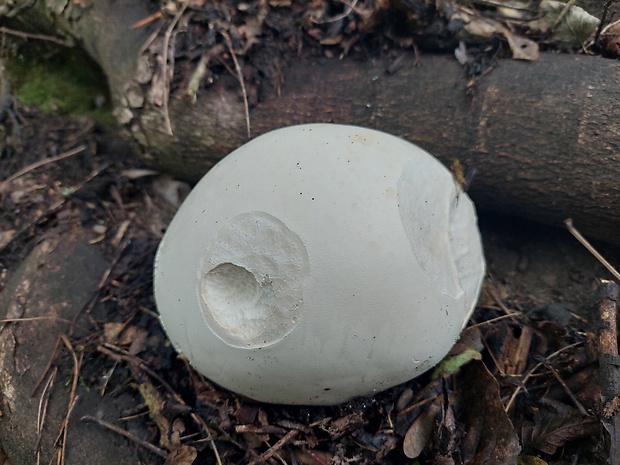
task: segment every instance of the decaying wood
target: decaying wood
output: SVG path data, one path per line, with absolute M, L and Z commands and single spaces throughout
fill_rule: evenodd
M 262 84 L 260 101 L 251 109 L 249 117 L 253 136 L 294 123 L 331 122 L 355 124 L 383 130 L 417 143 L 449 165 L 456 159 L 468 170 L 476 170 L 470 193 L 480 208 L 509 213 L 556 225 L 569 216 L 586 235 L 620 244 L 620 153 L 620 105 L 620 63 L 593 56 L 543 54 L 538 62 L 500 61 L 495 69 L 470 86 L 461 66 L 452 56 L 421 56 L 421 67 L 414 66 L 415 56 L 404 54 L 402 68 L 390 75 L 383 60 L 299 58 L 282 67 L 283 84 L 275 89 L 270 81 Z M 81 2 L 69 2 L 64 10 L 50 16 L 43 1 L 21 15 L 32 25 L 45 23 L 45 18 L 56 18 L 55 32 L 75 37 L 100 64 L 108 77 L 119 119 L 151 163 L 178 176 L 197 180 L 215 161 L 246 141 L 247 125 L 241 89 L 235 76 L 222 76 L 211 87 L 201 90 L 194 105 L 180 89 L 170 95 L 168 114 L 173 135 L 166 132 L 162 108 L 140 104 L 135 94 L 147 94 L 150 85 L 137 77 L 138 53 L 155 25 L 134 29 L 130 27 L 153 12 L 135 0 L 106 0 L 81 8 Z M 46 32 L 53 28 L 48 19 Z
M 601 324 L 598 347 L 599 353 L 601 393 L 601 398 L 604 407 L 603 424 L 609 435 L 610 453 L 608 462 L 612 465 L 620 465 L 620 402 L 620 359 L 618 352 L 617 314 L 619 290 L 617 284 L 612 281 L 603 281 L 598 289 L 599 297 L 598 311 Z

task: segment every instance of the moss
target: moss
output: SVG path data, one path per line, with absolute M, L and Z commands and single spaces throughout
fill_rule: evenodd
M 8 58 L 5 64 L 13 95 L 26 105 L 36 107 L 47 112 L 57 112 L 68 115 L 88 114 L 104 125 L 114 123 L 106 79 L 101 70 L 88 56 L 76 49 L 53 47 L 47 44 L 29 43 L 20 46 L 15 54 Z

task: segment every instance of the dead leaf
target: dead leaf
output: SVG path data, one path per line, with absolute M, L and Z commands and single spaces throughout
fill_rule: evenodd
M 545 409 L 538 412 L 534 417 L 534 424 L 523 437 L 524 446 L 533 447 L 545 453 L 552 454 L 560 447 L 571 441 L 592 435 L 597 435 L 600 427 L 599 422 L 596 418 L 576 413 L 572 415 L 558 414 L 549 411 Z
M 459 41 L 459 46 L 455 49 L 454 53 L 457 60 L 461 65 L 465 65 L 472 62 L 473 58 L 469 56 L 466 45 L 463 41 Z
M 327 452 L 314 450 L 304 449 L 300 449 L 297 448 L 293 449 L 295 456 L 299 462 L 304 465 L 328 465 L 334 463 L 333 459 L 333 455 Z
M 163 465 L 189 465 L 193 464 L 197 456 L 197 452 L 195 448 L 191 446 L 185 445 L 181 445 L 169 453 Z
M 601 34 L 601 42 L 606 52 L 612 56 L 616 56 L 620 55 L 620 22 L 615 21 L 604 28 Z
M 121 333 L 125 325 L 124 323 L 114 322 L 108 322 L 104 324 L 104 330 L 103 334 L 105 342 L 112 344 L 116 344 Z
M 128 169 L 121 171 L 121 176 L 126 177 L 133 180 L 147 176 L 154 176 L 160 174 L 159 171 L 148 169 L 143 169 L 134 168 Z
M 191 189 L 188 183 L 176 180 L 171 176 L 163 174 L 155 177 L 152 183 L 153 190 L 163 199 L 175 208 L 178 208 L 189 193 Z
M 172 431 L 170 437 L 170 444 L 176 448 L 182 447 L 181 438 L 182 435 L 185 431 L 185 425 L 182 419 L 178 418 L 174 420 L 172 427 Z
M 155 422 L 160 434 L 160 445 L 168 450 L 172 450 L 173 448 L 170 443 L 171 430 L 171 426 L 165 415 L 163 414 L 164 398 L 151 382 L 148 378 L 143 378 L 143 382 L 138 384 L 137 385 L 138 390 L 149 410 L 149 415 Z
M 553 33 L 550 39 L 559 46 L 567 48 L 579 48 L 594 32 L 599 24 L 600 20 L 579 7 L 574 5 L 569 8 L 564 16 L 557 25 L 553 26 L 559 16 L 566 7 L 566 3 L 550 0 L 543 0 L 540 5 L 541 10 L 545 16 L 541 20 L 535 21 L 529 23 L 530 29 L 543 32 L 553 28 Z
M 473 361 L 461 369 L 457 377 L 457 385 L 461 386 L 461 390 L 458 394 L 456 400 L 457 420 L 466 427 L 465 435 L 461 442 L 461 453 L 464 463 L 471 465 L 500 465 L 516 463 L 520 450 L 519 439 L 505 411 L 499 395 L 499 385 L 483 363 L 478 361 Z
M 136 327 L 132 325 L 126 328 L 126 329 L 122 334 L 119 341 L 119 345 L 124 346 L 129 345 L 128 351 L 130 354 L 135 355 L 142 352 L 146 349 L 146 345 L 148 337 L 148 333 L 145 329 Z
M 8 243 L 10 243 L 16 233 L 16 229 L 12 229 L 4 231 L 0 231 L 0 249 L 4 248 Z
M 405 435 L 403 445 L 403 453 L 409 458 L 413 459 L 419 456 L 430 439 L 433 432 L 436 418 L 441 409 L 441 398 L 437 397 L 413 422 Z
M 490 38 L 496 35 L 501 35 L 505 37 L 511 49 L 514 59 L 528 60 L 529 61 L 537 60 L 539 56 L 539 48 L 537 43 L 531 40 L 513 33 L 507 27 L 497 20 L 475 16 L 462 9 L 450 17 L 450 21 L 459 20 L 464 23 L 464 30 L 469 34 L 478 38 Z
M 537 43 L 529 39 L 517 35 L 510 32 L 506 29 L 503 34 L 506 38 L 513 54 L 513 59 L 516 59 L 530 61 L 536 61 L 539 57 L 539 47 Z
M 359 428 L 364 425 L 364 420 L 360 412 L 356 412 L 343 417 L 338 419 L 332 422 L 327 429 L 328 432 L 333 440 L 338 438 L 349 432 Z

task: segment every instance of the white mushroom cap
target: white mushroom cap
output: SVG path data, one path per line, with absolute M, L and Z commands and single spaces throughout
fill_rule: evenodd
M 175 346 L 205 376 L 228 389 L 260 401 L 285 404 L 328 405 L 342 402 L 356 396 L 372 394 L 411 379 L 435 365 L 450 350 L 475 307 L 485 270 L 474 205 L 439 161 L 413 144 L 385 133 L 357 127 L 325 124 L 314 124 L 283 128 L 258 137 L 227 156 L 206 174 L 182 205 L 161 242 L 156 259 L 154 286 L 157 304 L 164 327 Z

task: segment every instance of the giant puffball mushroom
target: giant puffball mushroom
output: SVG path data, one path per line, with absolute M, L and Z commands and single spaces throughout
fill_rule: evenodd
M 225 157 L 205 175 L 179 209 L 162 240 L 156 257 L 154 283 L 156 300 L 164 328 L 176 349 L 184 354 L 197 370 L 219 385 L 258 401 L 287 404 L 324 405 L 336 404 L 358 396 L 369 395 L 411 379 L 437 364 L 453 346 L 476 304 L 485 270 L 485 266 L 474 206 L 446 168 L 422 149 L 397 137 L 365 128 L 328 124 L 313 124 L 283 128 L 258 137 Z

